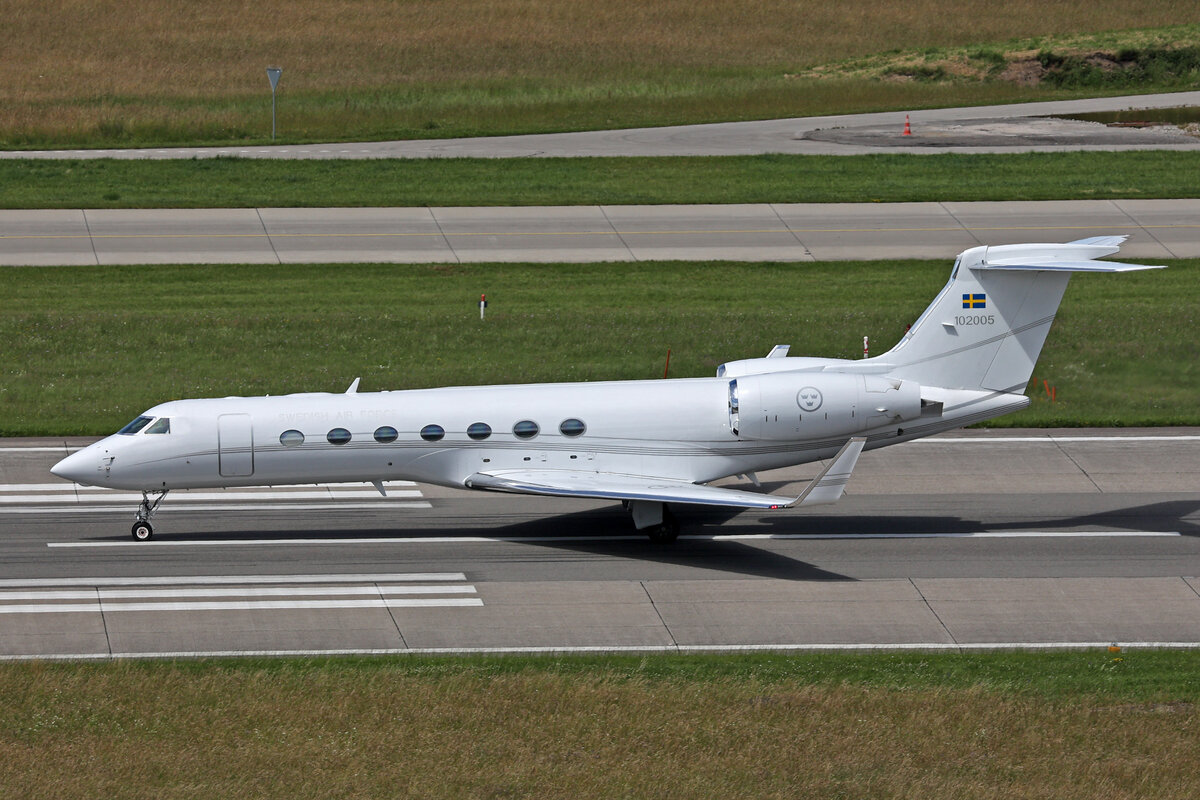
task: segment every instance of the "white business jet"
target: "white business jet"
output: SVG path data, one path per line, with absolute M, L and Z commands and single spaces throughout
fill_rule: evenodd
M 1021 244 L 971 248 L 959 255 L 947 284 L 895 347 L 880 356 L 858 360 L 787 356 L 788 346 L 778 345 L 765 357 L 720 365 L 715 378 L 460 387 L 360 393 L 357 378 L 346 392 L 181 400 L 154 406 L 117 433 L 66 457 L 51 469 L 55 475 L 83 484 L 143 492 L 131 534 L 139 541 L 152 539 L 151 518 L 170 489 L 369 481 L 383 494 L 385 481 L 404 479 L 455 487 L 554 496 L 619 500 L 628 506 L 635 526 L 656 541 L 672 541 L 679 533 L 670 503 L 773 509 L 832 503 L 839 499 L 861 452 L 957 428 L 1024 408 L 1031 402 L 1023 394 L 1072 272 L 1113 272 L 1157 268 L 1094 260 L 1117 252 L 1125 236 L 1102 236 L 1061 244 Z M 741 475 L 757 484 L 757 471 L 832 459 L 797 498 L 706 485 L 718 479 Z

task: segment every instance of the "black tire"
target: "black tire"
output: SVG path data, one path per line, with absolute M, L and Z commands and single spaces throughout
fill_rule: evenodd
M 646 529 L 651 542 L 658 544 L 670 544 L 675 542 L 680 532 L 680 525 L 674 516 L 668 509 L 663 508 L 663 519 L 662 524 Z
M 136 522 L 131 529 L 131 533 L 134 540 L 139 541 L 150 541 L 153 537 L 153 529 L 149 522 Z

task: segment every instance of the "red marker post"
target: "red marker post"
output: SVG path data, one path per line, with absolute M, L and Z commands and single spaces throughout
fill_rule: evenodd
M 484 321 L 485 315 L 485 310 L 487 306 L 486 295 L 482 293 L 479 302 L 479 307 L 480 319 Z

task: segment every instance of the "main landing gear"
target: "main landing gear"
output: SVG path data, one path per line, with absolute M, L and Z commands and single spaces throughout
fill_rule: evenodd
M 149 541 L 153 536 L 153 528 L 149 521 L 157 511 L 159 506 L 170 490 L 142 492 L 142 499 L 135 516 L 135 522 L 131 529 L 132 537 L 137 541 Z
M 678 521 L 664 503 L 649 501 L 634 500 L 629 502 L 628 506 L 632 514 L 635 527 L 647 534 L 651 542 L 658 544 L 666 544 L 673 543 L 678 537 L 680 530 Z

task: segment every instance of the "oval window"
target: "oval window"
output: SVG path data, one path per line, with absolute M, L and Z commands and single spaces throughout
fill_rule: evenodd
M 445 432 L 441 425 L 429 424 L 422 428 L 420 432 L 421 438 L 427 441 L 433 442 L 441 440 L 444 436 Z
M 524 439 L 530 439 L 534 437 L 538 434 L 540 429 L 537 423 L 530 420 L 523 420 L 516 423 L 513 428 L 513 433 L 517 438 Z
M 398 432 L 394 427 L 388 426 L 380 426 L 374 433 L 374 437 L 377 442 L 384 443 L 394 442 L 398 437 Z
M 567 437 L 576 437 L 582 435 L 586 429 L 586 425 L 580 420 L 575 418 L 571 418 L 563 421 L 560 425 L 560 430 L 561 434 Z
M 492 431 L 491 427 L 487 423 L 478 422 L 470 425 L 467 430 L 468 437 L 474 440 L 483 440 L 487 438 L 491 435 Z
M 339 445 L 343 445 L 347 443 L 351 440 L 351 434 L 347 429 L 341 428 L 337 428 L 330 430 L 326 437 L 330 444 Z
M 295 447 L 303 444 L 305 438 L 302 432 L 295 430 L 288 430 L 281 434 L 279 438 L 280 443 L 286 447 Z

